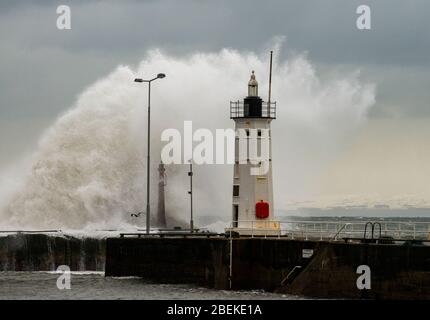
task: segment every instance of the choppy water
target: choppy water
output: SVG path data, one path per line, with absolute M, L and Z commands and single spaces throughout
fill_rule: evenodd
M 141 279 L 132 277 L 124 278 L 120 278 L 104 277 L 104 274 L 100 272 L 96 273 L 78 273 L 72 272 L 71 279 L 71 289 L 58 290 L 56 283 L 60 274 L 56 273 L 40 272 L 0 272 L 0 299 L 38 299 L 47 300 L 86 299 L 166 299 L 170 300 L 179 299 L 201 300 L 208 299 L 244 299 L 248 300 L 269 299 L 283 299 L 287 300 L 298 299 L 299 297 L 288 295 L 271 293 L 260 291 L 237 291 L 217 290 L 209 289 L 191 285 L 184 285 L 158 284 L 148 283 Z

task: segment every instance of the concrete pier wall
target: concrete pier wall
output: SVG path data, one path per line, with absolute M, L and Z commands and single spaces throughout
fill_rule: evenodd
M 283 281 L 285 282 L 288 275 L 296 266 L 304 267 L 310 262 L 311 258 L 303 257 L 303 250 L 308 251 L 308 250 L 315 251 L 318 245 L 317 242 L 304 241 L 256 238 L 252 239 L 233 239 L 232 280 L 232 289 L 257 289 L 274 290 L 280 286 Z M 297 267 L 296 272 L 301 271 Z M 291 273 L 291 277 L 295 275 Z
M 349 298 L 356 299 L 360 298 L 377 299 L 430 299 L 430 246 L 416 245 L 396 245 L 329 243 L 322 243 L 312 260 L 294 280 L 291 284 L 277 289 L 281 292 L 292 293 L 310 297 L 329 298 Z M 361 265 L 368 265 L 371 272 L 371 290 L 358 290 L 356 283 L 358 276 L 356 268 Z
M 310 259 L 302 256 L 303 249 L 312 250 L 317 246 L 317 242 L 292 241 L 273 239 L 252 239 L 240 238 L 231 240 L 224 238 L 190 238 L 115 238 L 107 239 L 106 269 L 106 276 L 140 276 L 157 282 L 172 283 L 196 283 L 220 289 L 262 289 L 271 290 L 280 286 L 282 281 L 296 265 L 306 266 Z M 232 252 L 231 275 L 230 279 L 230 252 Z
M 197 238 L 125 238 L 107 239 L 106 276 L 140 276 L 148 280 L 167 283 L 195 283 L 221 289 L 244 289 L 262 289 L 310 297 L 329 298 L 430 299 L 430 246 L 414 245 L 366 244 L 356 244 L 335 242 L 305 241 L 281 239 L 241 238 L 231 240 L 224 238 Z M 369 265 L 371 272 L 371 290 L 359 290 L 356 284 L 357 278 L 361 275 L 356 273 L 359 265 Z M 230 252 L 232 252 L 231 275 L 230 279 Z
M 317 298 L 430 299 L 430 245 L 353 243 L 254 238 L 235 238 L 231 240 L 223 237 L 193 237 L 137 238 L 81 239 L 72 237 L 41 234 L 15 234 L 0 237 L 0 271 L 53 271 L 60 265 L 67 265 L 74 271 L 92 270 L 97 271 L 105 271 L 106 276 L 140 276 L 146 280 L 162 283 L 192 283 L 220 289 L 260 289 Z M 360 275 L 356 273 L 359 265 L 369 265 L 371 272 L 371 290 L 359 290 L 355 284 Z
M 99 239 L 86 238 L 80 239 L 72 237 L 41 234 L 25 234 L 21 233 L 0 237 L 0 271 L 53 271 L 60 265 L 68 265 L 72 271 L 104 271 L 105 261 L 105 240 Z
M 222 289 L 228 288 L 228 242 L 222 239 L 176 238 L 108 238 L 106 246 L 106 263 L 105 276 L 138 276 L 161 283 L 194 283 Z

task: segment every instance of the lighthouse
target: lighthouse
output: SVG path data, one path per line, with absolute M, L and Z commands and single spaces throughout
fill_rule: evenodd
M 232 224 L 230 230 L 247 235 L 271 235 L 279 233 L 279 223 L 274 220 L 274 210 L 273 191 L 272 170 L 271 123 L 276 117 L 276 102 L 270 102 L 270 88 L 268 102 L 263 101 L 258 94 L 258 82 L 254 71 L 252 71 L 248 85 L 248 95 L 241 101 L 230 101 L 230 118 L 234 120 L 236 133 L 235 148 L 235 159 L 233 179 Z M 258 154 L 252 152 L 253 148 Z

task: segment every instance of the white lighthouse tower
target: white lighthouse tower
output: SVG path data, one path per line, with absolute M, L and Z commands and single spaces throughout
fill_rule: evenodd
M 270 102 L 270 88 L 269 91 L 269 102 L 264 102 L 258 95 L 258 83 L 253 70 L 248 85 L 248 95 L 243 101 L 230 102 L 230 118 L 235 121 L 236 136 L 235 149 L 235 158 L 233 184 L 232 223 L 230 230 L 246 235 L 273 235 L 279 233 L 279 223 L 274 220 L 274 211 L 272 173 L 271 123 L 276 117 L 276 102 Z M 256 150 L 261 155 L 266 152 L 265 162 L 250 152 L 252 148 L 251 143 L 257 143 Z M 248 149 L 244 159 L 243 148 Z M 264 143 L 267 148 L 263 147 Z

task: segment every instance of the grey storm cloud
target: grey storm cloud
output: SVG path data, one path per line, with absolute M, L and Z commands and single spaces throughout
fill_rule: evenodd
M 341 63 L 428 65 L 430 61 L 430 46 L 428 13 L 430 9 L 430 2 L 423 0 L 403 1 L 381 0 L 377 1 L 353 0 L 333 0 L 245 1 L 175 1 L 171 0 L 151 1 L 48 1 L 7 2 L 2 4 L 2 39 L 24 42 L 31 47 L 52 46 L 78 52 L 92 50 L 122 52 L 150 46 L 158 46 L 182 49 L 188 51 L 199 49 L 218 49 L 225 46 L 238 48 L 255 49 L 274 35 L 287 35 L 289 45 L 296 50 L 307 50 L 312 58 L 322 62 Z M 71 5 L 73 16 L 73 31 L 66 35 L 55 30 L 55 8 L 61 4 Z M 361 32 L 356 29 L 355 22 L 357 15 L 355 11 L 360 4 L 368 4 L 372 10 L 372 31 Z
M 208 1 L 186 0 L 136 1 L 35 0 L 31 1 L 1 1 L 0 6 L 0 116 L 2 138 L 13 132 L 23 144 L 28 138 L 23 130 L 18 136 L 16 126 L 32 123 L 37 127 L 26 126 L 32 136 L 71 104 L 82 89 L 120 64 L 137 64 L 148 49 L 157 47 L 173 54 L 183 55 L 198 51 L 212 51 L 227 47 L 243 50 L 258 51 L 275 36 L 286 36 L 285 56 L 290 52 L 306 52 L 315 65 L 328 72 L 332 69 L 343 68 L 350 70 L 360 69 L 362 78 L 377 85 L 377 103 L 371 112 L 370 117 L 421 117 L 430 115 L 428 84 L 430 80 L 430 23 L 429 18 L 430 2 L 426 0 L 399 1 L 387 0 L 336 0 Z M 63 4 L 70 5 L 72 12 L 72 31 L 61 31 L 56 28 L 56 7 Z M 372 31 L 359 31 L 356 27 L 356 8 L 362 4 L 370 5 L 372 12 Z M 6 139 L 0 138 L 3 146 Z

